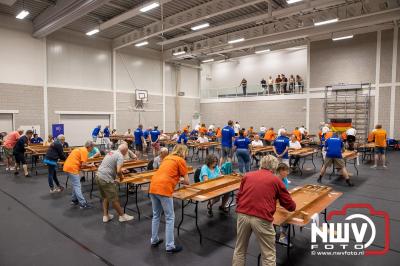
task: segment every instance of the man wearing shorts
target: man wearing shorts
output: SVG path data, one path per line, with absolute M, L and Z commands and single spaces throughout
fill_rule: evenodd
M 143 154 L 143 147 L 147 145 L 146 144 L 143 131 L 143 125 L 139 124 L 138 128 L 134 131 L 135 143 L 135 147 L 137 154 L 137 156 L 139 156 Z
M 372 168 L 376 169 L 379 161 L 382 161 L 383 168 L 387 168 L 385 160 L 385 153 L 387 144 L 386 141 L 387 135 L 386 130 L 382 129 L 382 125 L 376 125 L 375 129 L 372 133 L 372 139 L 374 140 L 375 146 L 375 150 L 374 148 L 375 154 L 375 160 L 374 165 L 370 168 Z
M 14 173 L 16 175 L 20 174 L 19 173 L 17 169 L 17 168 L 21 163 L 22 165 L 25 177 L 31 177 L 29 174 L 27 165 L 25 157 L 25 151 L 26 151 L 25 147 L 29 144 L 29 140 L 32 138 L 33 132 L 32 130 L 27 130 L 25 134 L 26 135 L 21 136 L 16 143 L 13 150 L 13 154 L 15 158 L 16 164 L 16 169 Z
M 103 202 L 103 222 L 105 223 L 111 220 L 114 216 L 108 212 L 109 205 L 110 201 L 113 207 L 119 215 L 119 222 L 124 222 L 132 220 L 134 217 L 124 213 L 120 205 L 118 194 L 118 187 L 116 181 L 117 176 L 121 177 L 123 172 L 126 171 L 122 168 L 124 161 L 124 157 L 128 152 L 128 148 L 127 144 L 121 144 L 116 151 L 112 151 L 108 152 L 99 167 L 96 176 L 96 180 Z
M 154 126 L 154 129 L 150 131 L 150 139 L 153 150 L 153 157 L 155 157 L 157 156 L 160 149 L 160 145 L 159 141 L 160 135 L 160 131 L 158 130 L 158 126 Z
M 335 167 L 341 169 L 343 177 L 346 179 L 346 183 L 350 186 L 354 186 L 354 185 L 350 180 L 350 178 L 347 170 L 345 166 L 345 162 L 342 156 L 342 151 L 344 150 L 344 146 L 343 142 L 335 133 L 334 135 L 325 141 L 325 145 L 326 153 L 325 160 L 321 170 L 320 175 L 317 181 L 321 183 L 322 178 L 325 173 L 327 168 L 331 166 L 333 163 L 333 167 Z
M 229 120 L 228 125 L 223 128 L 221 133 L 222 135 L 221 148 L 222 146 L 222 155 L 220 161 L 220 165 L 222 165 L 226 160 L 230 161 L 232 157 L 232 143 L 235 137 L 235 132 L 233 128 L 233 121 Z
M 15 131 L 8 133 L 5 139 L 3 148 L 5 157 L 6 157 L 6 171 L 13 171 L 16 169 L 12 167 L 13 161 L 13 149 L 18 140 L 23 133 L 25 131 L 24 130 L 20 128 L 16 131 Z

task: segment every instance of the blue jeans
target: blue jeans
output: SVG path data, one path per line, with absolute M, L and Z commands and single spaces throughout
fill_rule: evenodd
M 153 216 L 152 221 L 152 231 L 151 242 L 152 244 L 156 243 L 159 239 L 158 234 L 159 224 L 160 222 L 161 212 L 164 211 L 166 224 L 165 233 L 166 243 L 165 241 L 166 246 L 166 250 L 170 250 L 175 248 L 174 237 L 174 221 L 175 217 L 174 213 L 173 198 L 171 197 L 167 197 L 155 194 L 150 194 L 150 196 L 152 203 Z
M 249 172 L 250 170 L 250 158 L 249 151 L 246 149 L 237 149 L 236 154 L 236 155 L 238 159 L 239 168 L 239 172 L 242 173 Z
M 81 188 L 80 178 L 79 174 L 74 175 L 76 174 L 67 173 L 68 176 L 71 181 L 72 185 L 72 201 L 79 201 L 80 206 L 81 205 L 85 205 L 86 203 L 86 201 L 82 193 Z
M 58 187 L 60 186 L 56 171 L 57 167 L 56 165 L 48 165 L 48 181 L 49 187 L 53 189 L 54 188 L 53 179 L 55 183 Z

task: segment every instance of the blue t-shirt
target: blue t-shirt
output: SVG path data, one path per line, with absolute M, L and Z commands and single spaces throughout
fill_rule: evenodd
M 92 131 L 92 136 L 98 136 L 100 131 L 100 128 L 97 127 L 93 129 L 95 130 Z
M 94 156 L 95 154 L 99 152 L 99 149 L 97 147 L 93 147 L 93 148 L 88 154 L 88 158 L 90 158 Z
M 144 135 L 144 134 L 141 128 L 137 128 L 134 132 L 135 142 L 135 144 L 142 144 L 142 138 Z
M 177 141 L 177 143 L 181 144 L 183 140 L 184 144 L 186 144 L 188 140 L 188 139 L 185 133 L 182 133 L 179 137 Z
M 159 134 L 160 136 L 160 131 L 156 130 L 151 130 L 153 131 L 150 131 L 151 140 L 152 142 L 156 142 L 158 138 Z
M 38 138 L 31 138 L 30 141 L 32 144 L 38 144 L 43 142 L 43 139 L 40 137 L 36 137 Z
M 278 154 L 282 154 L 286 147 L 289 147 L 289 142 L 290 142 L 288 137 L 284 136 L 279 136 L 274 140 L 274 144 L 273 144 Z M 287 152 L 281 157 L 284 159 L 288 159 L 288 152 Z
M 207 137 L 208 136 L 212 137 L 215 136 L 215 133 L 211 131 L 208 131 L 207 133 Z
M 109 128 L 105 128 L 103 132 L 104 133 L 104 137 L 110 137 L 110 133 Z
M 246 137 L 239 137 L 234 141 L 234 145 L 238 148 L 236 149 L 248 149 L 248 145 L 252 142 Z
M 222 147 L 226 147 L 231 148 L 232 146 L 232 139 L 235 135 L 235 133 L 232 127 L 228 126 L 225 126 L 222 130 L 222 139 L 221 143 Z
M 325 141 L 326 155 L 329 158 L 342 158 L 342 155 L 343 141 L 337 137 L 332 137 Z
M 198 135 L 198 131 L 196 130 L 192 130 L 190 134 L 190 136 L 193 136 Z
M 213 179 L 220 176 L 221 174 L 221 172 L 218 166 L 215 166 L 214 170 L 212 171 L 207 165 L 203 165 L 201 169 L 200 176 L 199 178 L 202 183 L 204 181 L 203 178 L 205 176 L 209 177 L 207 178 L 209 179 Z

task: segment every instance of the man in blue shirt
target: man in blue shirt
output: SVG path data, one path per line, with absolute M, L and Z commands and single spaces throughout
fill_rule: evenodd
M 101 129 L 101 125 L 98 125 L 97 127 L 93 129 L 92 134 L 93 142 L 96 143 L 98 135 L 99 135 Z
M 273 146 L 273 150 L 279 161 L 288 165 L 289 167 L 289 157 L 288 152 L 290 144 L 290 140 L 289 139 L 286 135 L 286 130 L 281 130 L 281 134 L 274 140 Z
M 186 145 L 188 141 L 187 134 L 187 129 L 184 129 L 182 133 L 179 137 L 177 141 L 178 144 L 182 144 L 182 142 Z
M 233 128 L 233 121 L 229 119 L 228 124 L 228 125 L 224 127 L 221 131 L 222 140 L 221 143 L 222 151 L 222 155 L 220 161 L 220 165 L 222 165 L 226 160 L 230 162 L 232 157 L 232 143 L 235 137 L 235 132 Z
M 103 140 L 105 145 L 105 149 L 108 150 L 110 149 L 110 145 L 111 143 L 110 138 L 110 134 L 109 125 L 106 125 L 103 131 Z
M 141 124 L 139 124 L 137 129 L 134 132 L 135 143 L 135 147 L 137 154 L 138 157 L 142 155 L 143 153 L 143 147 L 147 146 L 146 145 L 146 144 L 143 131 L 143 125 Z
M 160 131 L 158 130 L 158 126 L 154 126 L 154 129 L 150 131 L 150 136 L 151 144 L 153 148 L 153 156 L 155 157 L 157 156 L 160 149 L 159 136 L 160 138 Z
M 43 143 L 43 139 L 40 137 L 39 137 L 37 133 L 34 133 L 33 136 L 34 137 L 30 139 L 30 143 L 34 144 L 38 144 Z
M 190 136 L 189 136 L 191 140 L 196 140 L 198 136 L 198 132 L 199 133 L 196 129 L 193 129 L 190 134 Z
M 336 133 L 334 133 L 333 137 L 330 138 L 325 141 L 325 145 L 326 155 L 324 163 L 321 170 L 320 175 L 317 181 L 318 181 L 320 184 L 325 173 L 327 168 L 331 166 L 333 163 L 333 167 L 340 169 L 342 172 L 342 174 L 345 179 L 348 186 L 354 186 L 354 185 L 350 180 L 350 178 L 347 170 L 345 166 L 345 162 L 342 156 L 342 152 L 344 151 L 344 145 L 342 140 L 338 137 Z
M 143 136 L 145 140 L 146 144 L 149 144 L 145 147 L 147 147 L 146 151 L 147 153 L 150 147 L 150 139 L 149 141 L 150 131 L 153 129 L 149 128 L 147 129 L 143 132 Z

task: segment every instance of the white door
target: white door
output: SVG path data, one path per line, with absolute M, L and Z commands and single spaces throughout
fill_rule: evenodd
M 10 114 L 0 113 L 0 132 L 7 132 L 7 133 L 12 131 L 13 129 L 13 123 L 12 114 Z
M 103 130 L 105 126 L 110 124 L 110 115 L 73 115 L 67 114 L 69 115 L 60 115 L 60 123 L 64 125 L 64 134 L 66 138 L 66 142 L 71 146 L 82 146 L 88 140 L 92 140 L 91 134 L 93 130 L 96 126 L 101 125 Z

